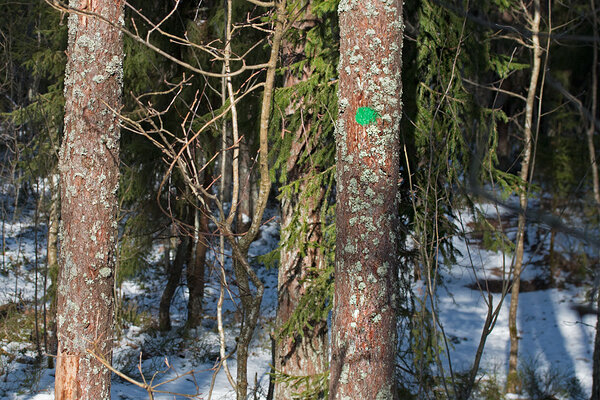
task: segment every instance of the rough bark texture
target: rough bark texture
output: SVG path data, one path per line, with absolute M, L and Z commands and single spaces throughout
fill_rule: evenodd
M 89 348 L 110 360 L 112 347 L 113 289 L 117 234 L 116 212 L 119 171 L 119 132 L 118 118 L 112 110 L 120 111 L 121 97 L 123 52 L 120 31 L 95 17 L 72 13 L 69 17 L 69 35 L 68 58 L 65 81 L 65 133 L 59 158 L 62 226 L 60 232 L 61 243 L 57 309 L 58 349 L 55 388 L 56 399 L 99 400 L 110 398 L 110 371 L 88 353 Z M 123 24 L 123 3 L 119 1 L 97 0 L 70 0 L 71 7 L 99 15 L 117 25 Z
M 316 171 L 311 171 L 311 166 L 300 162 L 301 155 L 312 154 L 319 141 L 318 136 L 308 140 L 306 136 L 311 130 L 311 121 L 307 122 L 295 132 L 286 168 L 289 182 L 300 181 L 300 186 L 297 191 L 284 193 L 281 200 L 281 229 L 283 238 L 279 264 L 277 326 L 279 328 L 288 321 L 298 306 L 307 289 L 309 271 L 323 270 L 325 266 L 325 256 L 319 246 L 323 240 L 320 215 L 326 189 L 316 190 L 309 190 L 311 175 Z M 328 351 L 327 320 L 311 321 L 312 328 L 306 328 L 302 335 L 298 332 L 294 337 L 277 338 L 275 342 L 275 370 L 279 373 L 292 376 L 312 376 L 324 373 L 328 367 Z M 274 395 L 275 400 L 292 398 L 295 393 L 302 392 L 306 387 L 294 387 L 283 382 L 275 382 Z M 294 45 L 284 42 L 282 46 L 284 59 L 295 61 L 304 56 L 305 43 Z M 311 72 L 306 65 L 301 77 L 288 73 L 284 85 L 290 87 L 310 77 Z M 316 24 L 317 20 L 307 11 L 305 18 L 293 27 L 298 30 L 309 30 Z M 294 114 L 302 104 L 301 100 L 288 110 L 286 114 Z M 301 236 L 296 238 L 293 243 L 289 243 L 291 233 L 299 231 Z M 309 198 L 305 193 L 314 193 Z
M 521 387 L 517 372 L 518 354 L 518 339 L 517 316 L 520 286 L 520 278 L 524 254 L 524 240 L 526 225 L 526 219 L 525 214 L 527 207 L 528 186 L 533 144 L 532 137 L 533 115 L 540 71 L 542 51 L 539 39 L 539 30 L 541 17 L 540 12 L 540 0 L 534 0 L 534 11 L 531 28 L 532 32 L 533 62 L 526 103 L 524 129 L 524 146 L 521 170 L 519 175 L 523 185 L 519 190 L 519 196 L 521 212 L 518 218 L 517 245 L 513 271 L 513 283 L 512 287 L 508 321 L 510 341 L 509 366 L 507 381 L 507 393 L 520 393 Z
M 296 196 L 286 196 L 281 200 L 282 232 L 294 228 L 290 226 L 294 221 L 294 215 L 301 214 L 302 223 L 307 225 L 308 229 L 300 240 L 306 245 L 306 251 L 302 255 L 297 245 L 290 248 L 284 246 L 281 250 L 280 255 L 278 286 L 278 297 L 277 326 L 280 327 L 289 320 L 305 293 L 310 269 L 316 270 L 325 268 L 324 254 L 318 246 L 322 239 L 320 213 L 320 206 L 324 191 L 316 193 L 312 198 L 302 201 Z M 328 364 L 328 351 L 327 320 L 311 321 L 312 328 L 306 328 L 301 336 L 299 331 L 292 337 L 277 338 L 275 353 L 275 367 L 277 372 L 292 376 L 312 376 L 326 372 Z M 294 393 L 298 393 L 305 389 L 303 386 L 293 387 L 285 383 L 275 382 L 275 399 L 291 399 Z
M 370 2 L 346 0 L 339 4 L 340 28 L 339 115 L 336 127 L 337 169 L 337 184 L 335 289 L 332 328 L 332 352 L 330 378 L 330 399 L 397 399 L 394 384 L 397 325 L 398 238 L 399 126 L 401 115 L 401 82 L 402 2 L 395 0 L 377 0 Z M 354 118 L 363 106 L 377 111 L 377 118 L 363 125 Z

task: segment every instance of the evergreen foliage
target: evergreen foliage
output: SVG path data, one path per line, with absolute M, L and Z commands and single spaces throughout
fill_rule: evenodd
M 337 113 L 337 73 L 336 69 L 338 56 L 337 45 L 337 0 L 325 0 L 310 2 L 312 14 L 321 21 L 306 33 L 306 38 L 297 37 L 299 30 L 290 30 L 287 41 L 292 44 L 302 39 L 306 44 L 305 53 L 306 57 L 288 64 L 287 72 L 301 76 L 306 67 L 311 71 L 309 78 L 289 87 L 278 87 L 274 97 L 274 111 L 271 118 L 273 167 L 271 171 L 272 177 L 280 183 L 280 198 L 284 196 L 297 196 L 299 203 L 309 204 L 317 191 L 326 188 L 322 204 L 317 207 L 321 210 L 321 227 L 325 241 L 317 244 L 326 255 L 327 263 L 325 272 L 310 271 L 311 281 L 308 289 L 299 306 L 279 333 L 280 337 L 293 333 L 302 335 L 306 327 L 311 328 L 310 321 L 324 320 L 331 309 L 333 285 L 332 281 L 335 237 L 334 220 L 335 206 L 332 202 L 335 184 L 335 174 L 334 161 L 335 157 L 334 124 Z M 310 171 L 309 177 L 302 176 L 301 180 L 308 180 L 308 185 L 301 191 L 299 179 L 288 175 L 287 165 L 294 136 L 290 133 L 304 128 L 304 124 L 311 127 L 304 132 L 307 143 L 303 148 L 315 150 L 302 152 L 297 162 L 297 168 Z M 282 232 L 280 246 L 297 249 L 302 256 L 310 244 L 302 241 L 310 227 L 304 221 L 301 207 L 293 218 L 288 232 Z M 286 116 L 288 105 L 303 102 L 295 113 Z

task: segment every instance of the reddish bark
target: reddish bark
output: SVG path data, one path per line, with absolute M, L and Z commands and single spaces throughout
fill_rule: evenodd
M 339 113 L 336 131 L 337 163 L 336 255 L 334 304 L 332 326 L 332 353 L 330 379 L 330 399 L 395 399 L 394 379 L 396 348 L 396 320 L 398 249 L 397 250 L 399 159 L 399 125 L 401 113 L 401 80 L 402 2 L 398 0 L 385 1 L 377 0 L 370 2 L 341 2 L 339 9 L 340 20 Z M 368 107 L 377 112 L 377 119 L 363 126 L 354 119 L 360 107 Z
M 122 69 L 123 52 L 120 31 L 96 17 L 72 13 L 69 18 L 69 36 L 68 59 L 65 81 L 65 134 L 60 153 L 59 165 L 61 181 L 61 211 L 62 215 L 60 265 L 57 293 L 57 311 L 58 349 L 55 389 L 56 400 L 101 400 L 110 398 L 110 371 L 88 353 L 89 348 L 110 361 L 112 348 L 113 301 L 113 288 L 117 233 L 116 217 L 119 170 L 119 123 L 114 111 L 119 111 L 121 103 Z M 103 0 L 70 0 L 70 7 L 99 15 L 117 25 L 122 23 L 124 2 Z
M 323 251 L 319 246 L 322 244 L 321 215 L 325 193 L 325 188 L 317 190 L 311 180 L 315 172 L 311 163 L 300 161 L 314 152 L 319 144 L 320 131 L 313 132 L 311 117 L 308 112 L 302 125 L 294 134 L 286 166 L 288 182 L 298 181 L 299 186 L 298 190 L 283 193 L 281 200 L 281 215 L 282 247 L 280 253 L 278 284 L 278 298 L 277 325 L 280 329 L 291 317 L 308 289 L 310 273 L 325 269 L 325 257 Z M 309 322 L 312 328 L 305 327 L 303 332 L 296 332 L 293 336 L 276 338 L 274 363 L 276 372 L 290 376 L 316 376 L 324 373 L 328 367 L 327 320 L 314 320 Z M 282 48 L 284 63 L 293 63 L 305 57 L 305 42 L 301 41 L 295 44 L 283 41 Z M 275 399 L 291 399 L 294 395 L 308 389 L 303 385 L 294 387 L 286 382 L 277 381 L 274 388 Z M 309 4 L 306 13 L 294 26 L 301 34 L 313 28 L 319 21 L 312 15 Z M 307 64 L 299 77 L 289 71 L 286 75 L 284 86 L 291 87 L 310 78 L 312 72 Z M 297 99 L 286 110 L 286 114 L 292 115 L 304 106 L 304 99 Z M 290 243 L 290 235 L 299 235 L 294 241 Z

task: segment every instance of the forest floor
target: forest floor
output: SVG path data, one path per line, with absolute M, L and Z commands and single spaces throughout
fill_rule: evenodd
M 585 303 L 584 294 L 589 287 L 582 284 L 585 274 L 583 263 L 593 264 L 592 252 L 582 240 L 558 232 L 553 245 L 562 269 L 550 283 L 549 262 L 550 235 L 547 228 L 533 225 L 528 231 L 523 282 L 518 315 L 521 367 L 525 377 L 531 371 L 538 376 L 538 382 L 557 398 L 569 398 L 559 391 L 567 385 L 579 385 L 586 394 L 591 390 L 592 355 L 596 316 L 578 314 L 576 307 Z M 116 368 L 138 381 L 142 380 L 140 368 L 147 381 L 166 382 L 158 389 L 172 393 L 154 394 L 156 400 L 183 399 L 173 393 L 181 393 L 207 399 L 212 384 L 212 399 L 234 399 L 234 393 L 222 369 L 212 380 L 219 349 L 216 321 L 208 317 L 197 330 L 184 332 L 187 293 L 185 285 L 180 285 L 171 308 L 173 330 L 163 334 L 156 329 L 159 302 L 165 280 L 163 268 L 157 255 L 151 261 L 148 268 L 135 279 L 124 282 L 121 288 L 125 312 L 119 327 L 119 338 L 113 359 Z M 16 212 L 8 206 L 1 228 L 3 252 L 0 256 L 0 306 L 13 303 L 13 310 L 0 311 L 0 399 L 21 400 L 53 400 L 54 371 L 36 361 L 33 300 L 35 295 L 36 233 L 33 208 L 26 206 Z M 501 280 L 512 260 L 495 249 L 497 245 L 480 235 L 472 213 L 466 211 L 455 220 L 468 231 L 467 239 L 453 238 L 454 245 L 461 253 L 450 270 L 441 267 L 437 291 L 437 311 L 446 334 L 452 366 L 457 375 L 469 369 L 473 361 L 487 312 L 487 293 L 478 291 L 487 284 L 493 293 L 493 303 L 497 304 L 501 297 Z M 266 397 L 271 359 L 269 334 L 272 330 L 276 309 L 277 269 L 265 267 L 252 258 L 266 289 L 262 304 L 263 310 L 249 361 L 249 386 L 258 400 Z M 510 295 L 505 298 L 493 331 L 487 340 L 481 367 L 482 382 L 493 382 L 501 387 L 506 373 L 509 346 L 507 321 Z M 254 257 L 265 254 L 278 247 L 279 229 L 276 211 L 271 209 L 259 239 L 251 246 L 250 255 Z M 148 399 L 144 390 L 115 376 L 112 388 L 112 399 Z M 235 290 L 224 304 L 227 344 L 228 351 L 234 348 L 238 315 L 234 306 Z M 508 240 L 514 240 L 517 216 L 484 204 L 481 208 L 491 222 L 500 214 Z M 206 288 L 205 307 L 207 315 L 214 316 L 219 292 L 217 271 L 212 271 Z M 45 226 L 40 225 L 37 235 L 37 265 L 43 267 L 45 260 Z M 415 300 L 423 300 L 426 292 L 425 279 L 414 284 Z M 43 276 L 38 274 L 38 299 L 42 296 Z M 230 369 L 235 377 L 235 355 L 228 360 Z M 447 356 L 441 360 L 447 366 Z M 575 227 L 578 219 L 572 217 Z

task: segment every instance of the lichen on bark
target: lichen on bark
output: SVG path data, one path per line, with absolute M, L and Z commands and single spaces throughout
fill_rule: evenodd
M 95 17 L 72 13 L 69 17 L 69 36 L 68 59 L 65 80 L 65 133 L 59 156 L 59 166 L 61 185 L 61 216 L 60 236 L 61 244 L 57 293 L 58 347 L 55 389 L 56 399 L 110 399 L 110 371 L 89 353 L 90 349 L 110 361 L 112 344 L 113 287 L 117 234 L 116 229 L 117 193 L 119 173 L 119 122 L 114 110 L 120 110 L 122 77 L 122 47 L 120 31 Z M 101 15 L 115 24 L 122 23 L 123 1 L 83 1 L 71 0 L 69 6 L 77 9 L 86 6 L 89 12 Z M 113 65 L 111 74 L 105 70 L 107 65 Z
M 338 9 L 340 18 L 339 113 L 336 129 L 337 197 L 336 222 L 337 242 L 334 309 L 332 324 L 332 350 L 330 392 L 331 399 L 395 399 L 394 377 L 396 334 L 397 246 L 398 207 L 397 184 L 399 177 L 399 126 L 401 110 L 402 1 L 386 0 L 366 2 L 343 0 Z M 357 113 L 373 110 L 367 118 L 358 118 Z M 369 370 L 369 379 L 363 379 L 361 374 Z

